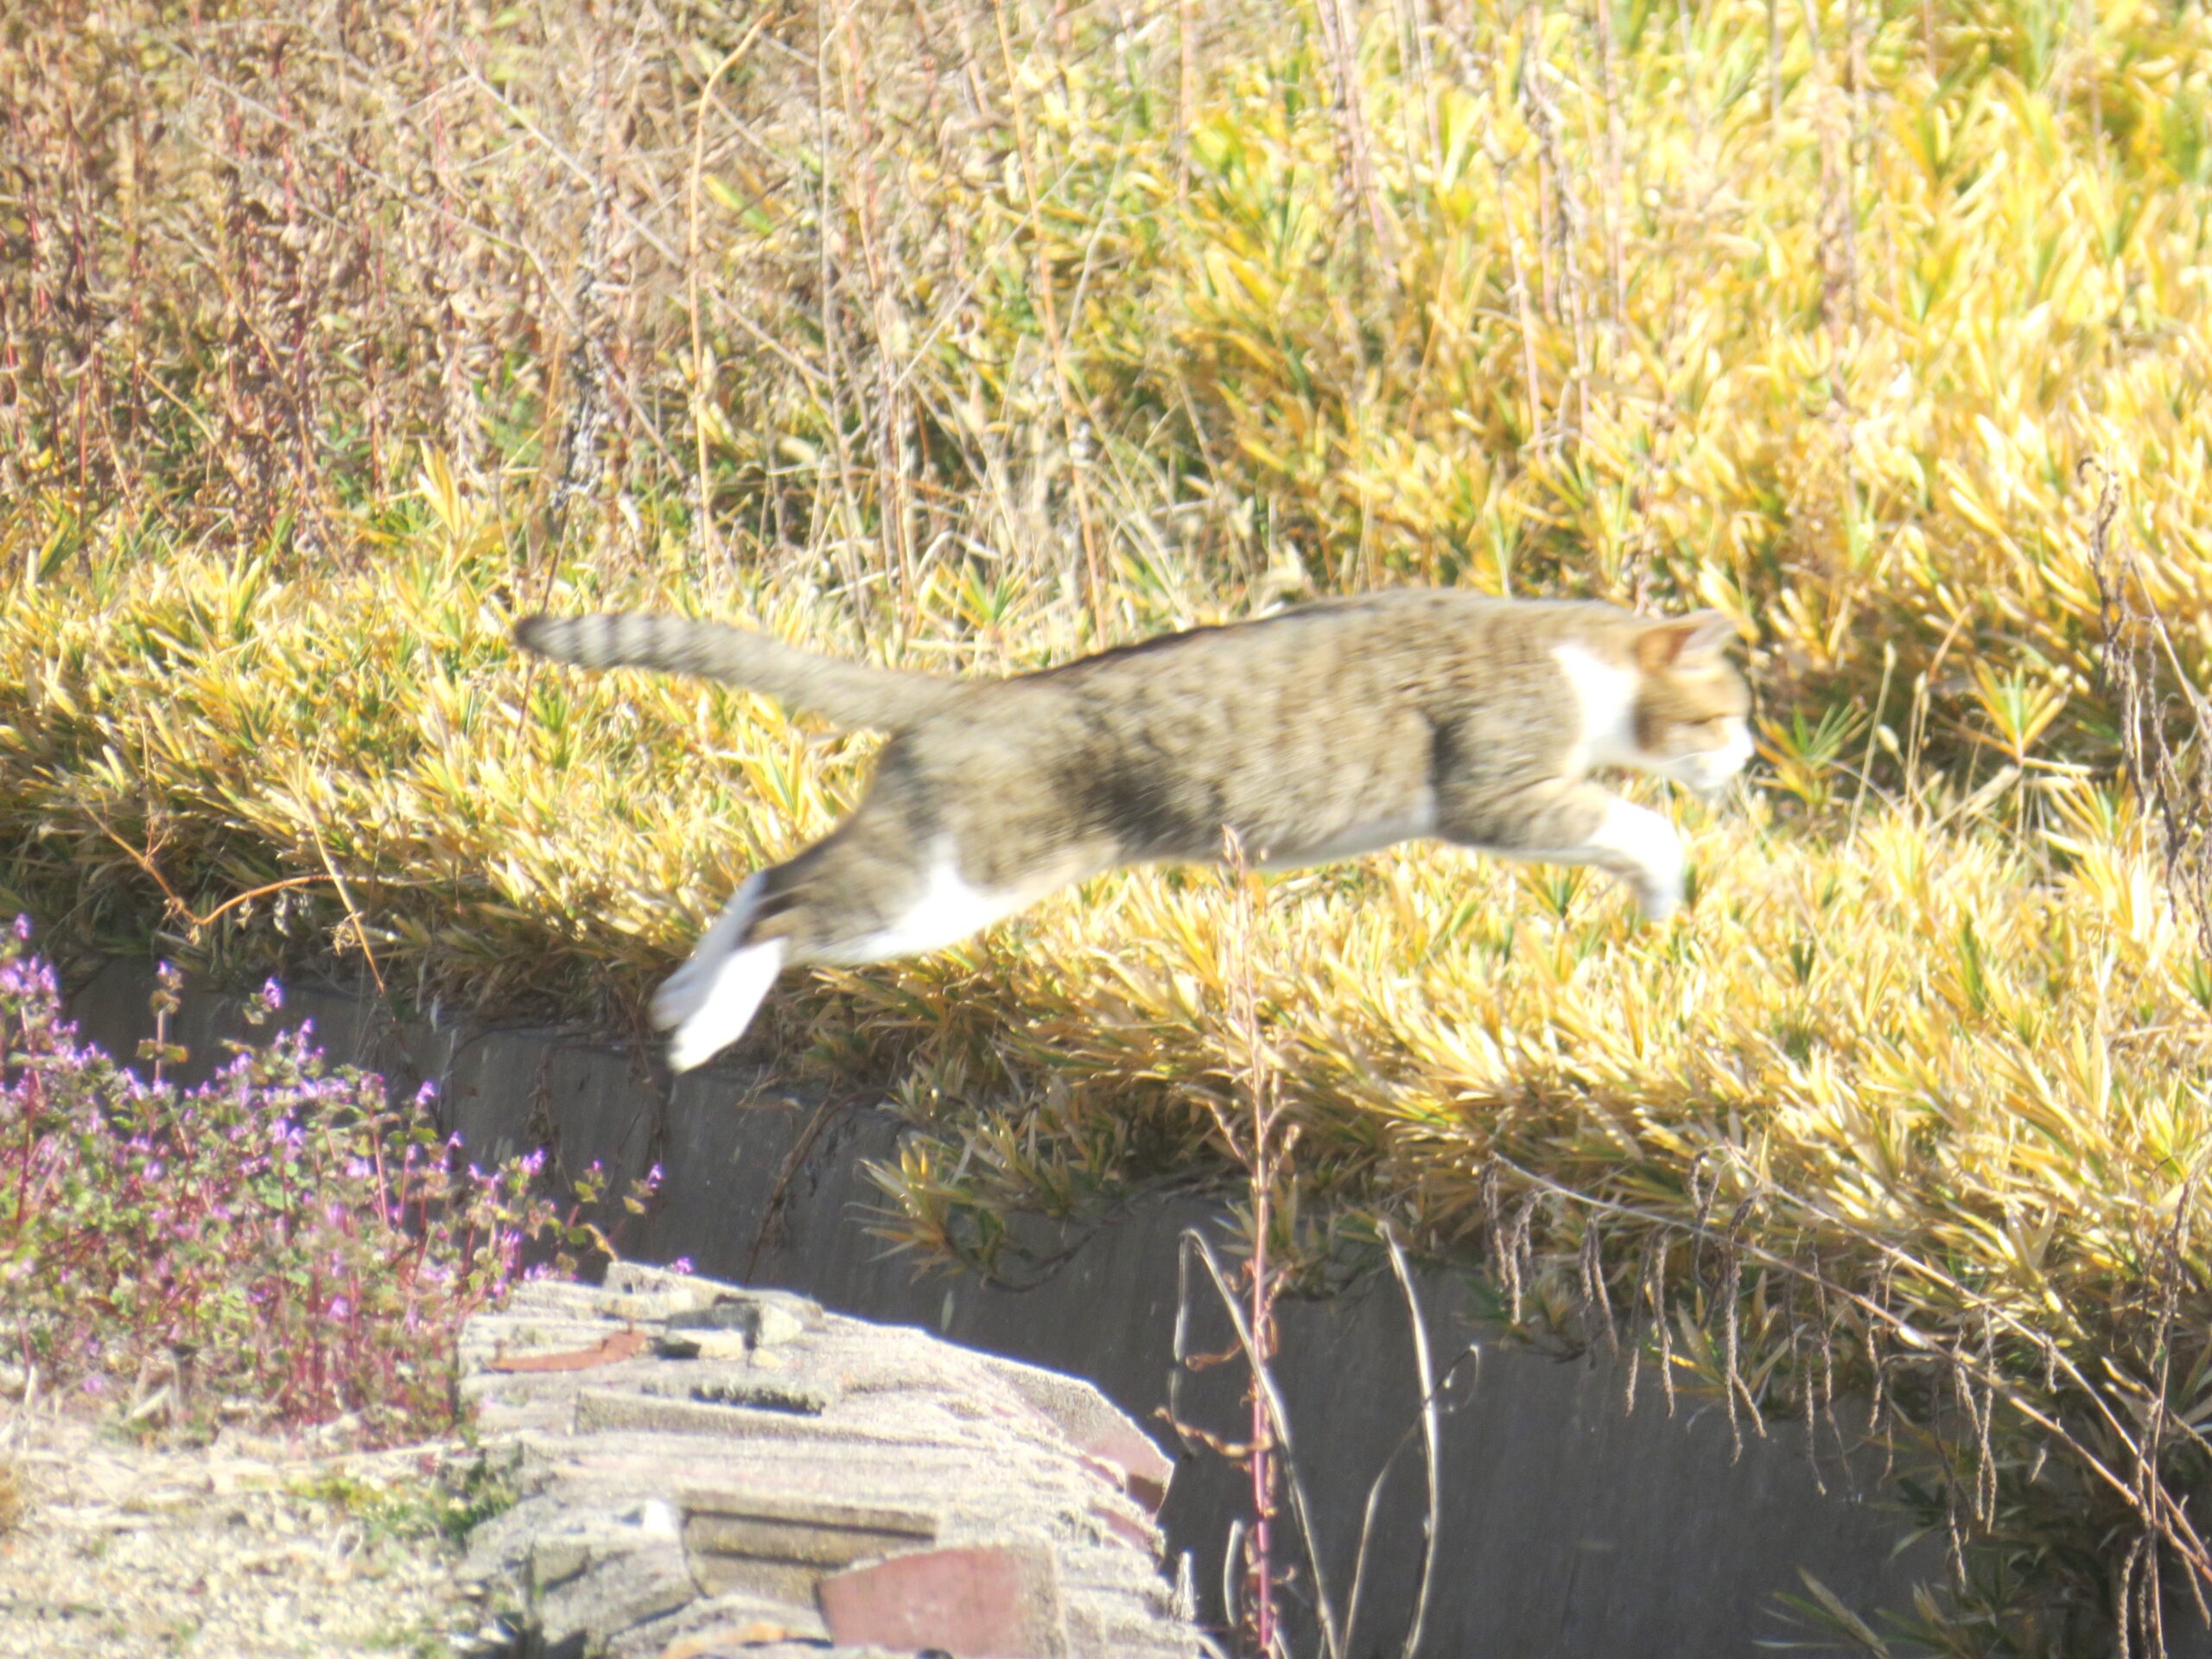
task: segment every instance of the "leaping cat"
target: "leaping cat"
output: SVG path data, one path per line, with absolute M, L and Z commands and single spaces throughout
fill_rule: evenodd
M 944 947 L 1023 909 L 1058 888 L 1119 866 L 1217 859 L 1228 828 L 1262 868 L 1319 863 L 1426 836 L 1519 860 L 1594 865 L 1627 881 L 1649 918 L 1663 921 L 1680 904 L 1685 858 L 1670 823 L 1588 780 L 1594 767 L 1630 767 L 1712 793 L 1751 757 L 1747 685 L 1721 652 L 1735 627 L 1719 612 L 1650 619 L 1601 602 L 1503 600 L 1446 589 L 1408 589 L 1317 602 L 1261 619 L 1187 631 L 1003 680 L 957 680 L 823 658 L 736 626 L 660 615 L 529 616 L 513 632 L 524 648 L 583 668 L 638 667 L 734 682 L 844 726 L 889 732 L 862 804 L 829 836 L 746 880 L 652 1003 L 678 1072 L 700 1065 L 742 1034 L 781 970 L 803 963 L 855 964 Z

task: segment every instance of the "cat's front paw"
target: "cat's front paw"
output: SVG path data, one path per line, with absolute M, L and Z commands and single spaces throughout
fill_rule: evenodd
M 1646 871 L 1632 880 L 1631 885 L 1638 906 L 1647 920 L 1655 925 L 1665 924 L 1679 909 L 1684 895 L 1684 870 L 1679 866 L 1665 874 Z
M 1680 908 L 1684 893 L 1688 861 L 1677 834 L 1667 819 L 1647 809 L 1616 800 L 1612 804 L 1597 842 L 1609 856 L 1604 861 L 1629 885 L 1644 917 L 1654 924 L 1664 923 Z

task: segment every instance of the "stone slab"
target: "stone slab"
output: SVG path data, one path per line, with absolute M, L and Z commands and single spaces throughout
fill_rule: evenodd
M 1008 1542 L 916 1552 L 826 1577 L 818 1587 L 823 1611 L 832 1640 L 842 1645 L 876 1645 L 898 1650 L 943 1652 L 967 1659 L 1063 1659 L 1069 1649 L 1052 1554 L 1040 1545 Z

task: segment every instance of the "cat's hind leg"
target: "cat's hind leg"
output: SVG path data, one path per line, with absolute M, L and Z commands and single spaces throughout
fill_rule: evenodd
M 684 963 L 662 983 L 654 995 L 651 1010 L 654 1025 L 664 1030 L 675 1027 L 699 1008 L 709 995 L 717 970 L 738 946 L 758 905 L 764 887 L 764 872 L 756 872 L 744 881 L 699 940 Z
M 704 1063 L 744 1033 L 785 964 L 789 942 L 779 938 L 743 945 L 721 957 L 706 977 L 696 1004 L 676 1022 L 671 1036 L 668 1055 L 671 1069 L 681 1073 Z
M 931 951 L 959 942 L 1023 908 L 1063 882 L 1052 875 L 1003 886 L 978 878 L 966 868 L 951 838 L 939 836 L 918 845 L 887 836 L 880 842 L 856 822 L 852 835 L 834 836 L 777 870 L 757 935 L 789 937 L 794 961 L 851 966 Z
M 918 840 L 897 815 L 867 804 L 825 839 L 749 880 L 702 939 L 691 959 L 660 988 L 652 1007 L 656 1023 L 671 1030 L 670 1064 L 680 1072 L 702 1063 L 742 1034 L 782 969 L 810 963 L 856 965 L 940 949 L 970 936 L 1090 870 L 1065 858 L 1046 861 L 1013 882 L 992 882 L 968 870 L 951 836 L 941 834 Z
M 773 872 L 763 871 L 748 877 L 702 937 L 684 964 L 657 990 L 651 1008 L 655 1025 L 672 1032 L 668 1058 L 678 1073 L 694 1068 L 734 1041 L 749 1025 L 785 963 L 789 942 L 782 938 L 752 941 L 748 937 Z

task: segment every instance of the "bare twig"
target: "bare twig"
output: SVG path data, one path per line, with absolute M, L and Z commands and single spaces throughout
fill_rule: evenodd
M 1259 923 L 1253 883 L 1240 837 L 1233 828 L 1224 827 L 1224 852 L 1231 897 L 1224 938 L 1224 965 L 1230 999 L 1229 1021 L 1240 1040 L 1236 1068 L 1243 1081 L 1249 1126 L 1245 1160 L 1253 1205 L 1253 1255 L 1249 1267 L 1254 1380 L 1250 1400 L 1252 1416 L 1249 1456 L 1252 1486 L 1252 1611 L 1256 1652 L 1265 1659 L 1274 1652 L 1276 1639 L 1273 1530 L 1275 1476 L 1271 1459 L 1270 1415 L 1257 1382 L 1276 1349 L 1273 1309 L 1277 1287 L 1269 1259 L 1273 1195 L 1284 1146 L 1277 1082 L 1261 1028 L 1254 957 Z M 1223 1128 L 1233 1147 L 1236 1143 L 1231 1127 L 1223 1117 Z
M 2175 899 L 2195 923 L 2200 952 L 2212 963 L 2212 699 L 2196 687 L 2181 658 L 2133 549 L 2115 531 L 2122 504 L 2118 473 L 2101 457 L 2088 456 L 2076 468 L 2080 480 L 2095 472 L 2100 483 L 2089 532 L 2089 561 L 2099 598 L 2101 628 L 2100 676 L 2119 725 L 2123 771 L 2133 791 L 2155 814 L 2160 827 L 2165 880 Z M 2177 742 L 2171 732 L 2177 723 L 2184 733 Z
M 1038 288 L 1039 309 L 1053 376 L 1066 450 L 1071 497 L 1076 508 L 1084 560 L 1086 594 L 1095 638 L 1103 644 L 1108 635 L 1102 565 L 1085 474 L 1091 417 L 1070 368 L 1058 315 L 1048 242 L 1039 207 L 1041 197 L 1027 110 L 1015 64 L 1005 0 L 994 0 L 993 10 L 1006 79 L 1006 98 L 1014 127 L 1016 149 L 1036 240 L 1035 277 Z
M 710 552 L 716 549 L 709 476 L 707 410 L 712 393 L 701 321 L 700 273 L 702 267 L 700 193 L 705 166 L 707 117 L 715 90 L 725 75 L 743 60 L 776 13 L 764 10 L 740 41 L 717 62 L 699 95 L 695 117 L 691 161 L 687 178 L 686 255 L 685 262 L 694 394 L 693 427 L 699 527 L 702 541 Z
M 1258 1396 L 1264 1405 L 1271 1442 L 1280 1456 L 1281 1478 L 1288 1492 L 1313 1580 L 1316 1610 L 1326 1653 L 1333 1659 L 1344 1659 L 1340 1627 L 1326 1588 L 1313 1511 L 1296 1460 L 1289 1420 L 1270 1368 L 1261 1358 L 1243 1301 L 1233 1288 L 1209 1240 L 1196 1229 L 1185 1229 L 1181 1237 L 1185 1261 L 1194 1253 L 1214 1287 L 1235 1332 L 1240 1353 L 1251 1370 Z
M 1431 1598 L 1440 1529 L 1442 1500 L 1440 1432 L 1437 1403 L 1438 1388 L 1425 1321 L 1408 1264 L 1394 1228 L 1385 1219 L 1380 1231 L 1408 1306 L 1421 1399 L 1420 1421 L 1427 1484 L 1427 1505 L 1425 1516 L 1423 1552 L 1402 1652 L 1405 1659 L 1414 1659 L 1420 1647 Z

